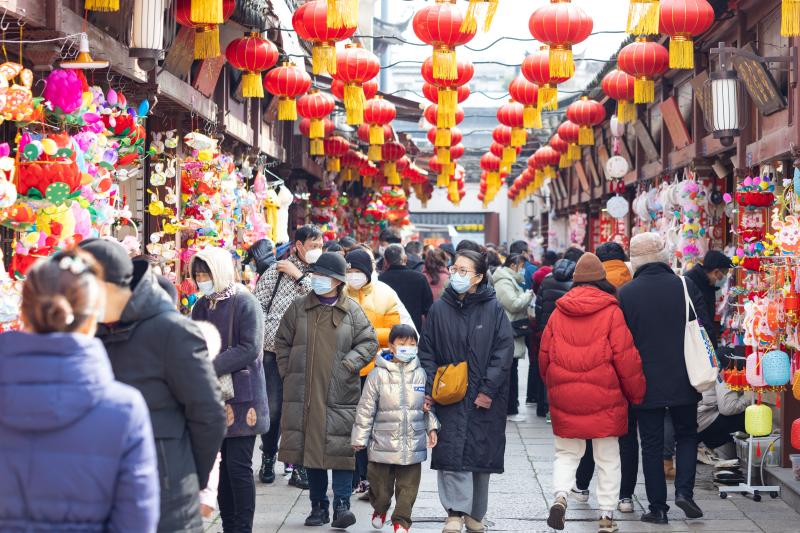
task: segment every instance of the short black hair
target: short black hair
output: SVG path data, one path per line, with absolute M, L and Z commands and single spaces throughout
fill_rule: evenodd
M 317 239 L 323 236 L 322 232 L 317 226 L 311 225 L 304 225 L 296 230 L 294 238 L 294 242 L 301 242 L 304 244 L 309 240 Z
M 347 236 L 346 237 L 342 237 L 339 241 L 340 246 L 347 251 L 348 251 L 357 245 L 357 241 L 351 237 Z
M 483 253 L 482 247 L 477 242 L 467 239 L 465 239 L 460 241 L 456 248 L 456 253 L 466 250 L 472 251 L 478 253 Z
M 471 250 L 462 250 L 456 253 L 456 259 L 463 257 L 471 261 L 475 267 L 476 273 L 482 275 L 483 277 L 480 285 L 485 285 L 488 281 L 487 275 L 488 269 L 488 264 L 484 254 Z
M 414 255 L 421 255 L 423 248 L 423 244 L 419 241 L 409 241 L 405 246 L 405 250 L 407 254 Z
M 394 344 L 396 340 L 408 340 L 412 339 L 416 342 L 418 342 L 418 335 L 416 330 L 412 326 L 404 324 L 397 324 L 392 327 L 389 336 L 389 343 Z
M 595 253 L 601 262 L 616 260 L 626 261 L 627 260 L 625 252 L 622 246 L 615 242 L 611 241 L 602 244 L 597 247 Z
M 339 252 L 344 251 L 344 249 L 338 242 L 334 241 L 329 241 L 326 243 L 327 247 L 324 244 L 323 249 L 328 252 Z
M 502 265 L 502 262 L 499 254 L 494 250 L 487 250 L 486 255 L 487 264 L 490 269 L 498 267 Z
M 521 263 L 525 263 L 527 261 L 523 255 L 514 253 L 508 256 L 504 264 L 505 267 L 511 267 Z
M 398 233 L 394 229 L 386 228 L 380 232 L 379 237 L 379 242 L 386 242 L 392 244 L 400 244 L 402 241 Z
M 388 264 L 390 266 L 398 266 L 403 264 L 403 259 L 405 256 L 405 251 L 400 244 L 390 244 L 384 251 L 384 259 Z
M 209 266 L 203 259 L 198 258 L 191 262 L 191 275 L 194 280 L 197 274 L 201 273 L 206 274 L 213 277 L 211 270 Z
M 543 255 L 542 262 L 544 266 L 552 266 L 558 261 L 559 257 L 557 253 L 552 250 L 547 250 Z
M 529 246 L 527 242 L 522 240 L 518 240 L 511 243 L 509 250 L 510 254 L 521 254 L 529 251 Z
M 585 252 L 577 247 L 570 247 L 564 254 L 563 258 L 571 261 L 576 263 Z

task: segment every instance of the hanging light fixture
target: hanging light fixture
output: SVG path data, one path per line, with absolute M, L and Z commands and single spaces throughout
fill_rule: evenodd
M 88 37 L 87 33 L 80 33 L 80 39 L 79 52 L 75 59 L 61 62 L 60 67 L 64 69 L 73 69 L 90 70 L 106 68 L 109 66 L 109 61 L 98 61 L 93 59 L 90 52 Z
M 163 57 L 164 17 L 164 0 L 134 0 L 133 12 L 129 37 L 129 56 L 137 59 L 138 66 L 147 71 L 152 70 L 157 66 L 157 61 Z
M 706 102 L 710 103 L 710 107 L 704 115 L 704 119 L 707 131 L 711 132 L 714 138 L 719 139 L 723 146 L 731 146 L 747 123 L 748 116 L 745 97 L 745 87 L 733 69 L 726 69 L 711 73 L 703 88 L 703 97 Z

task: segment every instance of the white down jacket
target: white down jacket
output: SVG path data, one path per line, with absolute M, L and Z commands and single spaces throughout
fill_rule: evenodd
M 427 432 L 439 429 L 439 423 L 433 412 L 426 414 L 423 410 L 426 380 L 426 374 L 417 358 L 405 364 L 387 360 L 380 356 L 376 357 L 376 366 L 367 377 L 358 407 L 352 433 L 352 446 L 367 446 L 369 461 L 386 464 L 407 465 L 425 462 L 427 456 Z

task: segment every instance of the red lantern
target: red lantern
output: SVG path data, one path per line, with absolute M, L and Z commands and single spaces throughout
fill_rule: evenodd
M 471 80 L 474 74 L 474 67 L 470 61 L 458 59 L 457 64 L 457 76 L 453 81 L 436 76 L 432 59 L 428 58 L 423 63 L 421 70 L 422 77 L 428 83 L 434 85 L 438 88 L 437 99 L 437 103 L 442 111 L 440 118 L 441 122 L 437 124 L 438 127 L 447 128 L 452 127 L 456 125 L 453 121 L 456 110 L 459 100 L 458 87 L 465 85 Z
M 450 148 L 450 156 L 451 160 L 457 160 L 464 156 L 465 150 L 465 146 L 459 143 Z
M 196 0 L 177 0 L 175 16 L 177 23 L 186 27 L 195 29 L 194 44 L 194 59 L 204 59 L 221 56 L 219 38 L 219 25 L 224 23 L 233 13 L 235 9 L 235 0 L 214 0 L 210 1 Z M 217 8 L 210 11 L 201 9 L 205 4 Z
M 635 92 L 635 80 L 632 76 L 621 70 L 615 69 L 607 74 L 603 79 L 601 84 L 604 92 L 608 97 L 617 100 L 618 107 L 617 112 L 617 118 L 621 124 L 636 121 L 636 105 L 634 104 Z
M 359 18 L 359 4 L 358 0 L 327 0 L 327 20 L 332 28 L 351 27 L 357 27 Z
M 298 99 L 297 106 L 297 111 L 299 115 L 305 119 L 309 119 L 309 131 L 308 135 L 311 140 L 311 155 L 324 155 L 324 146 L 320 139 L 326 138 L 324 119 L 335 109 L 335 103 L 333 97 L 316 89 L 312 89 L 309 93 Z
M 659 0 L 630 0 L 627 28 L 627 33 L 635 35 L 654 35 L 659 33 Z
M 570 161 L 575 161 L 581 159 L 581 150 L 578 144 L 580 135 L 580 127 L 576 124 L 570 121 L 566 121 L 560 125 L 557 131 L 560 138 L 569 145 L 567 156 Z
M 373 186 L 374 177 L 378 174 L 379 170 L 377 166 L 373 162 L 368 161 L 359 168 L 359 173 L 362 178 L 362 184 L 365 188 L 369 188 Z
M 406 150 L 402 144 L 392 141 L 383 145 L 384 173 L 387 178 L 387 185 L 401 185 L 400 175 L 399 177 L 396 162 L 405 156 Z
M 515 148 L 524 146 L 527 142 L 527 132 L 524 127 L 524 105 L 512 100 L 507 103 L 502 105 L 498 110 L 496 115 L 499 122 L 503 125 L 512 128 L 510 146 Z
M 280 66 L 268 72 L 264 79 L 264 85 L 268 92 L 273 95 L 279 97 L 278 114 L 278 120 L 283 121 L 293 121 L 297 119 L 296 98 L 301 95 L 307 92 L 311 85 L 311 78 L 305 71 L 295 66 L 293 63 L 285 62 Z
M 714 10 L 707 0 L 661 0 L 660 7 L 660 33 L 670 35 L 669 58 L 669 67 L 675 69 L 694 69 L 694 44 L 692 38 L 706 32 L 714 22 L 715 16 Z
M 358 174 L 358 170 L 364 163 L 366 159 L 364 155 L 361 152 L 350 149 L 341 159 L 341 166 L 343 167 L 341 173 L 343 181 L 354 181 Z
M 362 84 L 362 87 L 366 100 L 369 101 L 377 95 L 379 88 L 378 82 L 375 78 Z M 333 96 L 341 101 L 344 101 L 344 89 L 345 85 L 341 80 L 333 79 L 331 83 L 331 92 Z
M 569 144 L 565 141 L 557 134 L 554 134 L 549 143 L 549 146 L 557 151 L 560 155 L 559 164 L 559 168 L 568 168 L 570 165 L 570 159 L 568 158 Z
M 367 124 L 363 124 L 358 127 L 357 134 L 359 140 L 366 144 L 370 144 L 370 126 Z M 387 124 L 383 126 L 384 143 L 393 139 L 394 137 L 394 132 L 392 126 Z
M 437 148 L 436 152 L 439 159 L 442 163 L 449 163 L 451 158 L 451 147 L 459 144 L 463 139 L 463 135 L 458 128 L 446 129 L 432 128 L 427 131 L 427 139 Z
M 364 113 L 365 124 L 369 124 L 369 131 L 370 135 L 369 140 L 369 159 L 373 161 L 380 161 L 380 146 L 384 141 L 384 132 L 383 127 L 395 119 L 397 115 L 395 105 L 379 96 L 368 101 Z
M 326 0 L 312 0 L 297 8 L 292 18 L 292 24 L 298 36 L 302 39 L 312 43 L 312 72 L 316 75 L 323 73 L 335 74 L 336 70 L 336 43 L 352 36 L 357 28 L 357 24 L 352 26 L 344 25 L 334 28 L 328 24 L 328 9 Z
M 299 130 L 301 134 L 307 137 L 310 137 L 311 125 L 311 120 L 304 117 L 299 123 Z M 330 136 L 334 131 L 335 127 L 333 122 L 327 118 L 322 119 L 323 127 L 323 138 Z M 310 154 L 313 155 L 324 155 L 324 151 L 318 154 Z
M 635 78 L 634 87 L 634 100 L 636 104 L 653 102 L 655 98 L 655 89 L 653 78 L 666 71 L 669 63 L 669 53 L 666 48 L 657 43 L 648 41 L 644 38 L 637 38 L 635 42 L 623 47 L 618 56 L 618 64 L 620 69 Z
M 463 109 L 456 107 L 451 126 L 441 126 L 442 118 L 442 113 L 438 105 L 432 104 L 425 109 L 424 114 L 425 119 L 432 125 L 444 129 L 451 129 L 462 122 L 465 116 Z
M 487 173 L 487 188 L 490 190 L 496 190 L 500 188 L 500 181 L 501 159 L 491 153 L 485 153 L 480 160 L 480 168 Z
M 539 89 L 538 95 L 539 107 L 544 110 L 556 110 L 558 107 L 558 92 L 557 85 L 568 80 L 568 77 L 556 77 L 551 75 L 550 68 L 549 48 L 546 46 L 542 46 L 539 51 L 528 55 L 523 62 L 521 66 L 522 73 L 527 80 L 538 85 Z
M 583 96 L 581 99 L 571 104 L 567 107 L 566 114 L 568 120 L 577 124 L 580 126 L 579 139 L 579 145 L 584 146 L 590 146 L 594 145 L 594 137 L 593 128 L 603 122 L 606 116 L 606 112 L 604 106 L 595 100 L 590 100 L 587 96 Z
M 509 85 L 509 94 L 514 101 L 518 102 L 524 106 L 523 115 L 524 127 L 527 129 L 542 128 L 541 113 L 539 106 L 538 99 L 539 88 L 537 84 L 530 82 L 525 77 L 520 75 L 515 78 Z
M 559 166 L 561 155 L 559 152 L 548 145 L 540 148 L 533 154 L 543 172 L 543 177 L 546 179 L 552 179 L 556 177 L 555 169 Z
M 550 76 L 572 78 L 575 69 L 572 51 L 572 45 L 582 42 L 592 34 L 593 22 L 583 9 L 571 3 L 571 0 L 551 0 L 550 4 L 541 7 L 534 12 L 529 21 L 529 29 L 534 38 L 550 46 L 549 53 Z
M 235 39 L 227 46 L 225 54 L 227 60 L 233 68 L 244 71 L 241 84 L 242 94 L 245 98 L 263 98 L 264 94 L 261 73 L 273 67 L 277 62 L 279 56 L 277 48 L 271 41 L 263 38 L 256 32 L 252 32 L 243 37 Z
M 341 169 L 341 159 L 351 148 L 350 143 L 344 138 L 340 136 L 332 136 L 325 139 L 324 143 L 325 153 L 327 156 L 327 170 L 330 172 L 339 172 Z
M 337 53 L 337 70 L 334 78 L 344 83 L 343 96 L 348 125 L 360 125 L 363 121 L 363 114 L 366 101 L 363 84 L 377 76 L 380 70 L 380 64 L 377 57 L 357 44 L 347 44 L 344 50 Z
M 436 0 L 435 4 L 427 6 L 416 13 L 413 20 L 413 29 L 418 38 L 424 42 L 434 47 L 432 63 L 434 75 L 443 80 L 454 80 L 458 79 L 457 65 L 455 47 L 466 44 L 475 36 L 476 31 L 462 31 L 463 16 L 459 8 L 455 4 L 455 0 Z
M 440 92 L 439 88 L 436 85 L 426 82 L 422 85 L 422 94 L 432 103 L 439 104 Z M 462 103 L 468 99 L 471 93 L 469 85 L 466 84 L 456 87 L 456 96 L 458 104 Z

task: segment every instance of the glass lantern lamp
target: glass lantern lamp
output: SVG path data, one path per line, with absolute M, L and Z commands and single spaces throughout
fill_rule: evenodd
M 723 146 L 732 146 L 735 139 L 747 125 L 748 115 L 747 111 L 746 90 L 743 83 L 738 77 L 736 71 L 731 69 L 725 69 L 711 73 L 703 88 L 703 98 L 708 107 L 704 116 L 707 131 L 711 132 L 714 138 L 719 139 Z

